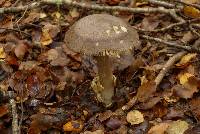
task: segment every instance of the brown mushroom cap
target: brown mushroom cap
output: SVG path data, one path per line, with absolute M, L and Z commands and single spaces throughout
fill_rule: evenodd
M 121 54 L 122 52 L 126 52 L 134 47 L 139 45 L 139 37 L 135 29 L 134 29 L 128 24 L 121 19 L 117 17 L 111 15 L 105 14 L 94 14 L 85 17 L 76 22 L 67 32 L 65 36 L 65 42 L 69 48 L 76 52 L 77 52 L 88 55 L 112 55 Z

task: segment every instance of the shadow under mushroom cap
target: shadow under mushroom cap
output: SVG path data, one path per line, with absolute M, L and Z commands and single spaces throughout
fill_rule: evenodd
M 132 49 L 134 46 L 138 46 L 140 44 L 139 41 L 139 37 L 136 30 L 134 29 L 128 24 L 121 19 L 117 17 L 111 15 L 105 14 L 94 14 L 85 17 L 81 19 L 74 24 L 70 28 L 66 33 L 65 38 L 65 42 L 68 47 L 74 51 L 77 52 L 88 55 L 113 55 L 118 54 L 125 53 Z

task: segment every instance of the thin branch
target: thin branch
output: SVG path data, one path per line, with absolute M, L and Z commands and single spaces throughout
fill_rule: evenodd
M 164 1 L 154 0 L 148 0 L 148 2 L 155 5 L 162 6 L 168 8 L 175 8 L 175 5 Z
M 159 38 L 155 38 L 150 36 L 142 35 L 140 35 L 140 37 L 145 39 L 154 41 L 165 44 L 166 45 L 170 47 L 173 47 L 185 50 L 187 51 L 200 53 L 200 50 L 196 48 L 191 47 L 187 45 L 179 44 L 176 42 L 171 42 L 163 40 Z
M 76 7 L 89 9 L 103 11 L 125 11 L 133 13 L 161 13 L 170 15 L 173 19 L 179 22 L 184 20 L 175 13 L 181 10 L 177 9 L 167 9 L 163 7 L 153 8 L 152 7 L 146 8 L 134 8 L 118 6 L 102 6 L 95 4 L 96 5 L 90 4 L 85 4 L 87 3 L 73 1 L 67 0 L 60 0 L 59 2 L 54 0 L 42 0 L 39 2 L 35 2 L 31 4 L 26 6 L 14 7 L 4 8 L 0 8 L 0 14 L 7 13 L 21 12 L 21 11 L 33 9 L 41 6 L 45 4 L 60 4 L 64 4 L 68 6 L 72 6 Z
M 200 33 L 199 33 L 192 27 L 195 25 L 192 24 L 188 26 L 190 27 L 189 28 L 191 31 L 193 33 L 198 37 L 200 38 Z
M 18 116 L 16 108 L 16 104 L 15 100 L 11 98 L 10 100 L 10 104 L 12 108 L 12 118 L 13 116 L 12 123 L 12 133 L 15 134 L 19 134 L 18 118 Z
M 158 86 L 166 74 L 178 60 L 179 60 L 188 52 L 182 51 L 184 52 L 180 52 L 169 58 L 169 59 L 163 67 L 159 74 L 157 76 L 155 80 L 156 85 Z
M 124 111 L 128 111 L 129 109 L 133 107 L 133 105 L 135 105 L 137 101 L 137 97 L 135 95 L 134 97 L 130 99 L 128 103 L 127 103 L 123 106 L 122 107 L 123 112 Z
M 33 9 L 39 7 L 41 3 L 39 2 L 40 3 L 35 2 L 31 4 L 26 6 L 12 7 L 4 8 L 0 8 L 0 14 L 9 13 L 14 13 L 24 11 L 27 9 L 28 10 Z
M 0 29 L 11 31 L 13 31 L 21 33 L 27 36 L 31 37 L 32 36 L 28 33 L 17 29 L 5 28 L 0 27 Z
M 177 21 L 183 21 L 183 19 L 176 14 L 177 11 L 181 11 L 178 9 L 167 9 L 162 7 L 154 8 L 148 7 L 150 8 L 134 8 L 118 6 L 100 6 L 95 4 L 95 5 L 88 4 L 74 1 L 68 0 L 61 0 L 61 3 L 64 4 L 69 5 L 67 6 L 72 6 L 82 8 L 97 10 L 104 11 L 125 11 L 133 13 L 161 13 L 170 15 L 171 17 Z M 49 4 L 58 4 L 57 1 L 53 0 L 42 0 L 42 3 Z

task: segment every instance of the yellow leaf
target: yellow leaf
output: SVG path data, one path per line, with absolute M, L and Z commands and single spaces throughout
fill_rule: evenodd
M 4 51 L 3 47 L 0 47 L 0 59 L 4 59 L 6 57 L 6 53 Z
M 80 132 L 81 131 L 83 127 L 83 123 L 80 121 L 71 121 L 67 122 L 63 127 L 64 132 L 65 131 L 69 131 Z
M 176 66 L 183 66 L 189 63 L 192 59 L 196 57 L 198 55 L 195 53 L 190 53 L 188 54 L 184 56 L 183 56 L 179 63 L 176 64 Z
M 188 83 L 188 79 L 193 76 L 195 76 L 189 73 L 182 73 L 178 75 L 178 76 L 180 83 L 180 84 L 184 85 Z
M 50 35 L 48 30 L 44 29 L 42 29 L 42 35 L 40 41 L 43 46 L 46 46 L 52 43 L 53 41 Z
M 185 6 L 183 9 L 184 14 L 189 17 L 194 18 L 199 18 L 200 16 L 200 10 L 197 9 L 193 7 L 189 6 Z
M 136 110 L 134 110 L 130 111 L 127 115 L 126 120 L 127 118 L 127 122 L 128 122 L 132 125 L 139 124 L 143 122 L 144 122 L 144 117 L 142 113 L 140 111 Z

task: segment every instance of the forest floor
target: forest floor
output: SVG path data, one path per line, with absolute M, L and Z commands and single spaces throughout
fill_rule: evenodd
M 1 65 L 0 76 L 0 134 L 21 134 L 25 133 L 34 134 L 58 134 L 62 133 L 71 134 L 168 134 L 196 134 L 200 133 L 200 126 L 199 122 L 200 116 L 200 66 L 199 62 L 200 54 L 200 4 L 199 0 L 167 0 L 163 1 L 153 0 L 84 0 L 80 1 L 60 0 L 0 0 L 0 61 Z M 88 15 L 97 13 L 107 13 L 119 17 L 128 23 L 139 33 L 141 45 L 133 50 L 131 55 L 123 56 L 114 63 L 114 74 L 116 78 L 115 94 L 112 107 L 106 108 L 103 104 L 98 101 L 95 93 L 91 87 L 91 83 L 97 72 L 97 67 L 94 59 L 90 56 L 85 56 L 70 50 L 65 44 L 64 39 L 66 31 L 78 20 Z

